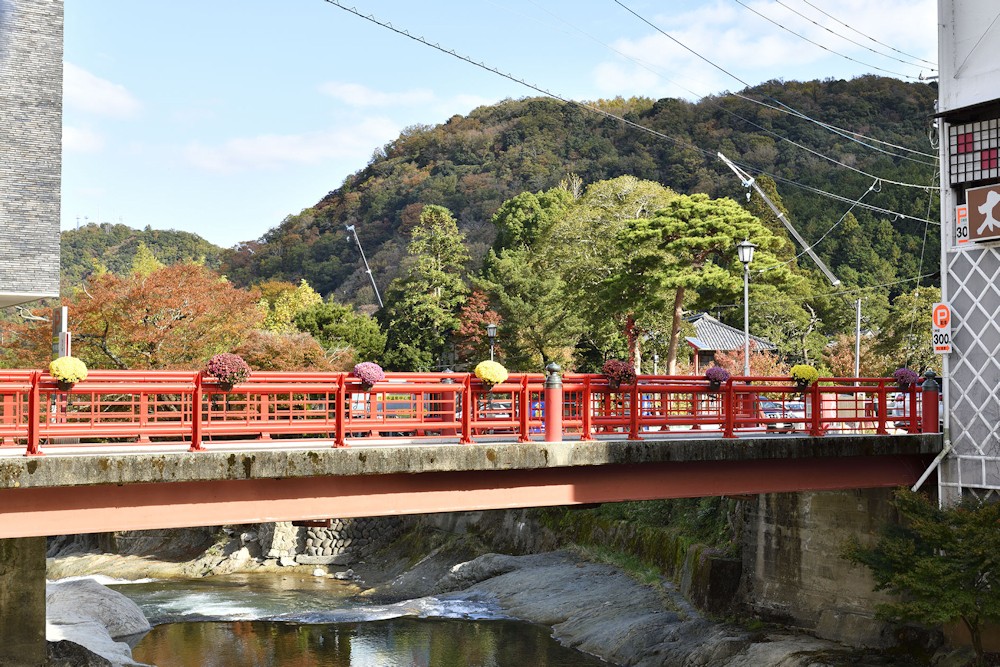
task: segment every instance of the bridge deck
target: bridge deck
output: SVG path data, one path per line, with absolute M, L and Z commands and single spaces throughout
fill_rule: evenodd
M 432 512 L 561 505 L 614 501 L 813 490 L 886 487 L 913 483 L 942 448 L 941 435 L 840 436 L 762 435 L 727 439 L 671 434 L 652 435 L 641 441 L 620 438 L 585 441 L 529 442 L 492 441 L 460 446 L 424 440 L 407 444 L 366 439 L 353 446 L 337 448 L 322 440 L 206 443 L 206 451 L 184 452 L 185 444 L 153 444 L 140 452 L 118 453 L 115 446 L 61 447 L 54 456 L 0 456 L 0 538 L 59 534 Z

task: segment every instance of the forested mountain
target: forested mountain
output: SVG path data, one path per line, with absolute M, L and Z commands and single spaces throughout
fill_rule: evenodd
M 322 294 L 336 293 L 338 300 L 369 304 L 375 301 L 356 246 L 344 227 L 354 224 L 382 292 L 399 273 L 409 234 L 426 204 L 445 206 L 455 215 L 470 252 L 470 269 L 477 270 L 496 233 L 490 219 L 502 203 L 520 193 L 547 190 L 573 174 L 586 184 L 623 175 L 658 182 L 681 194 L 702 193 L 744 201 L 744 189 L 734 174 L 714 156 L 720 151 L 755 174 L 758 169 L 777 178 L 777 191 L 797 229 L 846 285 L 885 285 L 887 299 L 914 286 L 913 277 L 934 272 L 939 251 L 938 228 L 915 220 L 852 206 L 856 200 L 913 218 L 938 220 L 937 199 L 924 190 L 888 184 L 890 180 L 932 186 L 938 170 L 929 140 L 937 86 L 868 75 L 851 81 L 769 82 L 734 95 L 720 95 L 692 103 L 675 99 L 614 99 L 591 105 L 667 136 L 657 136 L 580 106 L 544 98 L 508 100 L 453 118 L 440 125 L 412 127 L 378 151 L 367 166 L 299 215 L 291 215 L 260 239 L 227 252 L 222 270 L 240 285 L 270 279 L 307 280 Z M 781 111 L 785 105 L 824 123 L 886 143 L 880 145 Z M 809 187 L 844 197 L 841 201 L 814 193 Z M 804 257 L 799 266 L 811 269 Z
M 99 225 L 91 223 L 74 230 L 69 230 L 61 232 L 61 275 L 64 293 L 68 293 L 67 287 L 79 286 L 84 278 L 92 273 L 105 270 L 115 273 L 127 273 L 134 261 L 141 245 L 145 245 L 158 262 L 168 265 L 184 262 L 200 262 L 213 269 L 219 269 L 223 249 L 192 233 L 172 230 L 134 229 L 125 225 L 105 223 Z

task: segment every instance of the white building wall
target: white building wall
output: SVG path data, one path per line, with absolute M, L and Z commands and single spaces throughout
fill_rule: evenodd
M 947 431 L 954 451 L 942 464 L 939 482 L 943 499 L 953 501 L 965 493 L 981 494 L 1000 490 L 1000 248 L 969 243 L 959 246 L 956 230 L 956 206 L 966 203 L 966 189 L 1000 183 L 1000 170 L 991 167 L 989 151 L 1000 148 L 1000 5 L 996 0 L 939 0 L 939 101 L 942 175 L 941 194 L 943 299 L 951 304 L 953 352 L 946 359 L 946 395 L 948 399 Z

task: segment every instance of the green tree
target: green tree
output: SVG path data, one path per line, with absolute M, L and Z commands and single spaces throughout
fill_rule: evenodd
M 942 369 L 941 355 L 933 353 L 931 317 L 932 304 L 940 300 L 940 288 L 918 288 L 913 291 L 899 295 L 892 303 L 887 320 L 877 335 L 877 341 L 873 348 L 875 353 L 889 360 L 889 366 L 883 370 L 883 374 L 890 374 L 899 367 L 906 366 L 922 372 L 927 369 L 934 369 L 940 376 Z
M 900 522 L 885 526 L 877 542 L 871 546 L 863 546 L 855 539 L 846 546 L 844 556 L 854 563 L 868 566 L 876 582 L 875 590 L 886 591 L 897 596 L 899 600 L 878 605 L 877 612 L 883 618 L 895 621 L 912 621 L 933 626 L 960 620 L 969 631 L 979 664 L 984 664 L 982 625 L 988 621 L 1000 621 L 1000 567 L 997 562 L 1000 551 L 1000 503 L 969 500 L 950 508 L 940 509 L 924 495 L 902 489 L 896 492 L 893 502 L 900 515 Z
M 639 294 L 624 302 L 617 291 L 626 285 L 633 290 L 645 290 L 647 286 L 634 272 L 643 266 L 649 248 L 637 243 L 637 238 L 622 244 L 621 236 L 632 220 L 649 217 L 677 197 L 676 193 L 660 184 L 628 175 L 597 182 L 588 186 L 569 215 L 563 217 L 552 233 L 551 251 L 558 260 L 574 308 L 580 311 L 592 340 L 598 347 L 613 348 L 624 338 L 629 357 L 637 366 L 641 366 L 640 344 L 643 337 L 652 331 L 651 312 L 643 307 L 647 301 Z M 631 273 L 627 279 L 623 279 L 623 273 Z
M 263 329 L 276 333 L 290 333 L 295 330 L 294 319 L 300 312 L 322 303 L 322 297 L 310 286 L 306 280 L 302 278 L 297 286 L 289 282 L 281 281 L 267 281 L 259 286 L 262 296 L 259 304 L 265 315 Z
M 366 315 L 356 312 L 352 306 L 337 304 L 332 300 L 311 306 L 296 315 L 294 323 L 297 329 L 310 334 L 317 339 L 330 357 L 345 370 L 362 361 L 381 361 L 385 346 L 386 338 L 377 321 Z
M 468 253 L 456 221 L 448 209 L 433 204 L 424 207 L 407 248 L 409 257 L 403 276 L 390 284 L 380 318 L 387 333 L 385 364 L 393 370 L 425 371 L 437 368 L 445 351 L 448 336 L 458 325 L 457 312 L 468 291 L 464 278 Z
M 141 277 L 146 277 L 158 269 L 163 268 L 164 264 L 157 259 L 153 253 L 144 242 L 139 242 L 139 244 L 132 262 L 130 272 Z
M 619 244 L 632 249 L 631 257 L 618 273 L 607 277 L 601 286 L 601 293 L 608 296 L 617 293 L 619 307 L 626 311 L 639 313 L 667 309 L 672 313 L 667 361 L 668 373 L 675 373 L 682 318 L 685 304 L 689 291 L 705 305 L 732 299 L 741 293 L 743 265 L 739 262 L 735 247 L 740 240 L 749 239 L 757 246 L 754 262 L 772 268 L 757 281 L 780 285 L 791 278 L 788 266 L 777 261 L 774 252 L 782 247 L 783 241 L 733 200 L 725 198 L 714 200 L 703 194 L 677 196 L 652 218 L 630 221 L 618 238 Z
M 497 242 L 486 256 L 482 279 L 476 283 L 491 296 L 505 324 L 503 342 L 506 364 L 520 370 L 535 370 L 553 360 L 565 363 L 580 334 L 582 322 L 579 308 L 569 296 L 557 257 L 552 247 L 552 230 L 569 216 L 573 206 L 573 196 L 563 187 L 539 193 L 523 193 L 505 202 L 492 220 L 498 229 Z

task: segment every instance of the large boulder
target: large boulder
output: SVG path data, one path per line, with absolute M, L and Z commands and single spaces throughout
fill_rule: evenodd
M 83 579 L 47 584 L 46 595 L 47 618 L 46 637 L 50 643 L 72 642 L 106 659 L 113 665 L 141 665 L 132 659 L 130 644 L 116 639 L 133 638 L 150 630 L 151 626 L 139 607 L 127 597 L 90 579 Z

